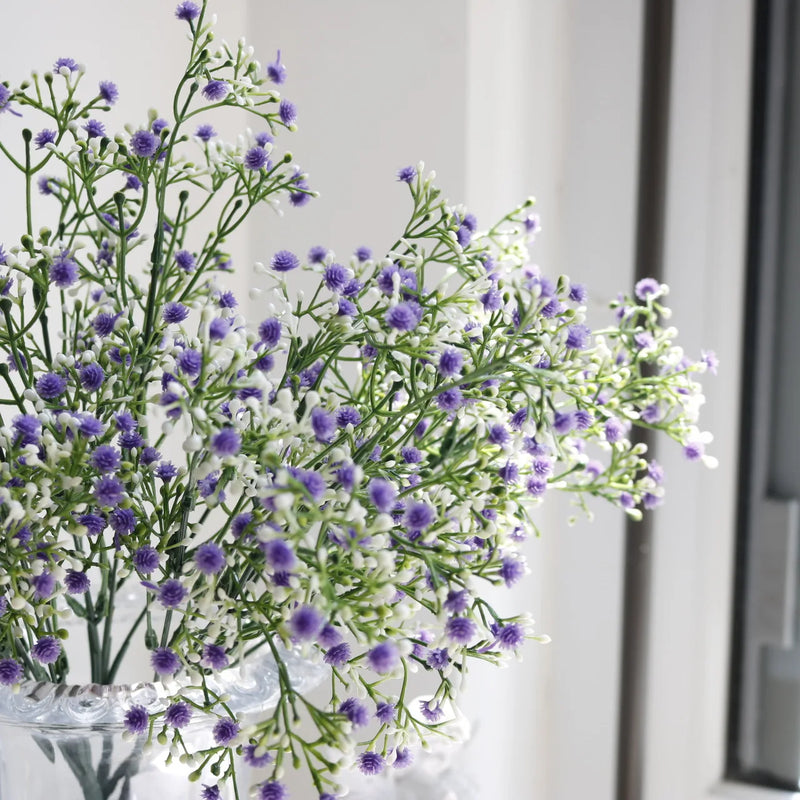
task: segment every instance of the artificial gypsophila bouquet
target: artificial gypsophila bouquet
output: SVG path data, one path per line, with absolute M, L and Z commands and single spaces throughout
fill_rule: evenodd
M 0 111 L 25 117 L 21 141 L 3 141 L 0 150 L 20 172 L 27 210 L 26 231 L 0 248 L 0 377 L 5 386 L 0 424 L 0 683 L 10 688 L 28 680 L 69 682 L 65 622 L 77 618 L 89 634 L 92 682 L 112 684 L 132 642 L 149 650 L 153 672 L 169 689 L 170 705 L 156 715 L 132 704 L 123 721 L 130 736 L 163 745 L 165 758 L 183 760 L 210 800 L 235 780 L 235 755 L 267 770 L 255 797 L 281 800 L 285 767 L 303 765 L 321 798 L 335 796 L 337 771 L 353 764 L 369 775 L 408 764 L 416 747 L 447 727 L 442 720 L 473 659 L 502 663 L 534 636 L 528 616 L 503 617 L 486 601 L 484 587 L 515 584 L 526 571 L 519 544 L 536 529 L 536 510 L 552 490 L 568 491 L 585 511 L 587 497 L 601 497 L 636 517 L 661 501 L 663 472 L 630 435 L 635 427 L 661 431 L 683 447 L 689 460 L 708 460 L 696 418 L 703 398 L 694 376 L 716 366 L 713 353 L 691 362 L 674 343 L 675 329 L 663 327 L 665 286 L 646 279 L 614 304 L 605 328 L 590 330 L 585 320 L 587 289 L 563 276 L 553 282 L 530 263 L 527 248 L 539 226 L 530 200 L 483 233 L 466 209 L 448 204 L 420 164 L 397 173 L 412 203 L 410 220 L 389 252 L 376 257 L 362 246 L 346 261 L 317 246 L 305 258 L 279 248 L 255 269 L 270 282 L 249 325 L 226 282 L 232 267 L 225 243 L 258 203 L 304 205 L 314 192 L 278 141 L 295 127 L 296 109 L 276 91 L 287 75 L 280 57 L 263 69 L 243 42 L 232 48 L 215 40 L 205 3 L 184 2 L 175 11 L 189 33 L 189 56 L 169 113 L 112 134 L 99 117 L 117 100 L 117 87 L 106 80 L 87 89 L 83 67 L 68 57 L 16 88 L 0 83 Z M 209 678 L 268 648 L 278 664 L 281 692 L 274 711 L 247 726 L 230 711 Z M 287 649 L 329 668 L 330 697 L 318 706 L 294 688 L 282 660 Z M 256 125 L 231 145 L 218 140 L 207 113 L 219 108 L 245 109 Z M 112 636 L 115 600 L 129 586 L 144 587 L 130 630 Z M 193 753 L 181 733 L 200 714 L 211 719 L 214 745 Z M 298 300 L 285 279 L 298 268 L 313 273 L 316 290 Z M 406 687 L 412 671 L 430 677 L 427 699 L 412 704 Z M 52 203 L 46 227 L 32 213 L 31 194 L 38 190 Z

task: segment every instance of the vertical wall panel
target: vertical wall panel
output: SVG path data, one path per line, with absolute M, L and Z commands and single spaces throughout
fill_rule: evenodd
M 686 462 L 678 448 L 664 445 L 659 456 L 667 471 L 668 501 L 656 519 L 655 566 L 647 776 L 647 800 L 703 796 L 723 774 L 733 555 L 737 469 L 738 407 L 741 353 L 750 88 L 751 6 L 749 0 L 697 2 L 678 0 L 675 19 L 667 236 L 665 270 L 672 292 L 668 298 L 690 358 L 699 358 L 701 347 L 716 350 L 721 364 L 719 375 L 704 378 L 707 401 L 701 426 L 712 430 L 716 439 L 707 449 L 721 461 L 716 472 Z

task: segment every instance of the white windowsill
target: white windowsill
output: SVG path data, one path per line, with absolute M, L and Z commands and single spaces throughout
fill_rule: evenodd
M 800 792 L 795 792 L 779 790 L 739 783 L 723 782 L 712 789 L 706 797 L 710 798 L 729 800 L 800 800 Z

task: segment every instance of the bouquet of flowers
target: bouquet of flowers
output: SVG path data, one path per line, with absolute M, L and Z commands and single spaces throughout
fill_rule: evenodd
M 585 322 L 587 290 L 564 276 L 552 281 L 529 263 L 527 247 L 539 227 L 530 199 L 484 232 L 466 209 L 448 204 L 420 164 L 397 173 L 411 200 L 410 219 L 390 251 L 377 257 L 362 247 L 348 260 L 315 246 L 305 258 L 279 248 L 255 268 L 272 286 L 250 326 L 226 283 L 232 267 L 225 242 L 259 203 L 304 205 L 314 194 L 279 140 L 295 128 L 296 109 L 278 90 L 287 75 L 280 57 L 263 68 L 243 41 L 233 48 L 215 39 L 206 3 L 184 1 L 175 10 L 189 37 L 188 60 L 167 119 L 154 116 L 114 135 L 98 117 L 117 100 L 117 86 L 104 80 L 85 93 L 84 68 L 68 57 L 16 88 L 0 83 L 0 111 L 25 117 L 21 143 L 0 142 L 0 151 L 21 173 L 27 211 L 26 231 L 0 248 L 0 377 L 6 389 L 0 399 L 0 684 L 12 687 L 27 679 L 63 683 L 70 679 L 65 620 L 76 617 L 88 632 L 93 683 L 112 684 L 133 641 L 149 650 L 153 673 L 169 688 L 170 704 L 157 715 L 132 704 L 123 721 L 130 735 L 163 744 L 166 758 L 183 760 L 210 800 L 235 778 L 235 755 L 268 770 L 255 795 L 266 800 L 284 798 L 283 770 L 303 765 L 322 799 L 335 796 L 337 770 L 354 763 L 368 775 L 408 764 L 416 746 L 438 732 L 472 659 L 501 662 L 534 636 L 528 616 L 503 617 L 486 600 L 484 587 L 515 584 L 526 571 L 519 544 L 536 529 L 536 509 L 553 490 L 569 492 L 583 509 L 589 496 L 603 498 L 636 517 L 661 502 L 663 471 L 630 436 L 636 427 L 660 430 L 684 448 L 688 459 L 709 461 L 696 420 L 703 398 L 694 376 L 716 366 L 713 353 L 691 362 L 674 342 L 675 329 L 662 327 L 666 287 L 648 279 L 613 304 L 607 326 L 592 331 Z M 278 664 L 280 695 L 274 711 L 251 725 L 238 720 L 210 679 L 266 648 Z M 329 668 L 330 697 L 316 705 L 293 686 L 283 659 L 292 648 Z M 248 111 L 255 124 L 232 145 L 219 141 L 207 114 L 222 107 Z M 142 605 L 124 636 L 112 635 L 116 602 L 130 585 L 143 586 Z M 212 718 L 213 746 L 192 753 L 181 731 L 199 714 Z M 307 298 L 290 291 L 286 278 L 298 268 L 312 272 L 317 289 Z M 407 680 L 416 671 L 430 678 L 427 699 L 411 703 Z M 34 219 L 31 197 L 36 188 L 53 204 L 47 227 Z

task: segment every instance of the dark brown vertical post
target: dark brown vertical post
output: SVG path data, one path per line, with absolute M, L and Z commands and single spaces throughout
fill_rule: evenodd
M 638 189 L 635 260 L 635 281 L 648 276 L 662 281 L 665 231 L 673 11 L 673 0 L 646 0 L 644 5 Z M 646 699 L 650 615 L 652 532 L 652 516 L 646 515 L 641 522 L 629 521 L 626 527 L 620 701 L 617 759 L 617 800 L 642 800 L 645 751 Z M 641 431 L 637 438 L 652 447 L 651 436 Z

